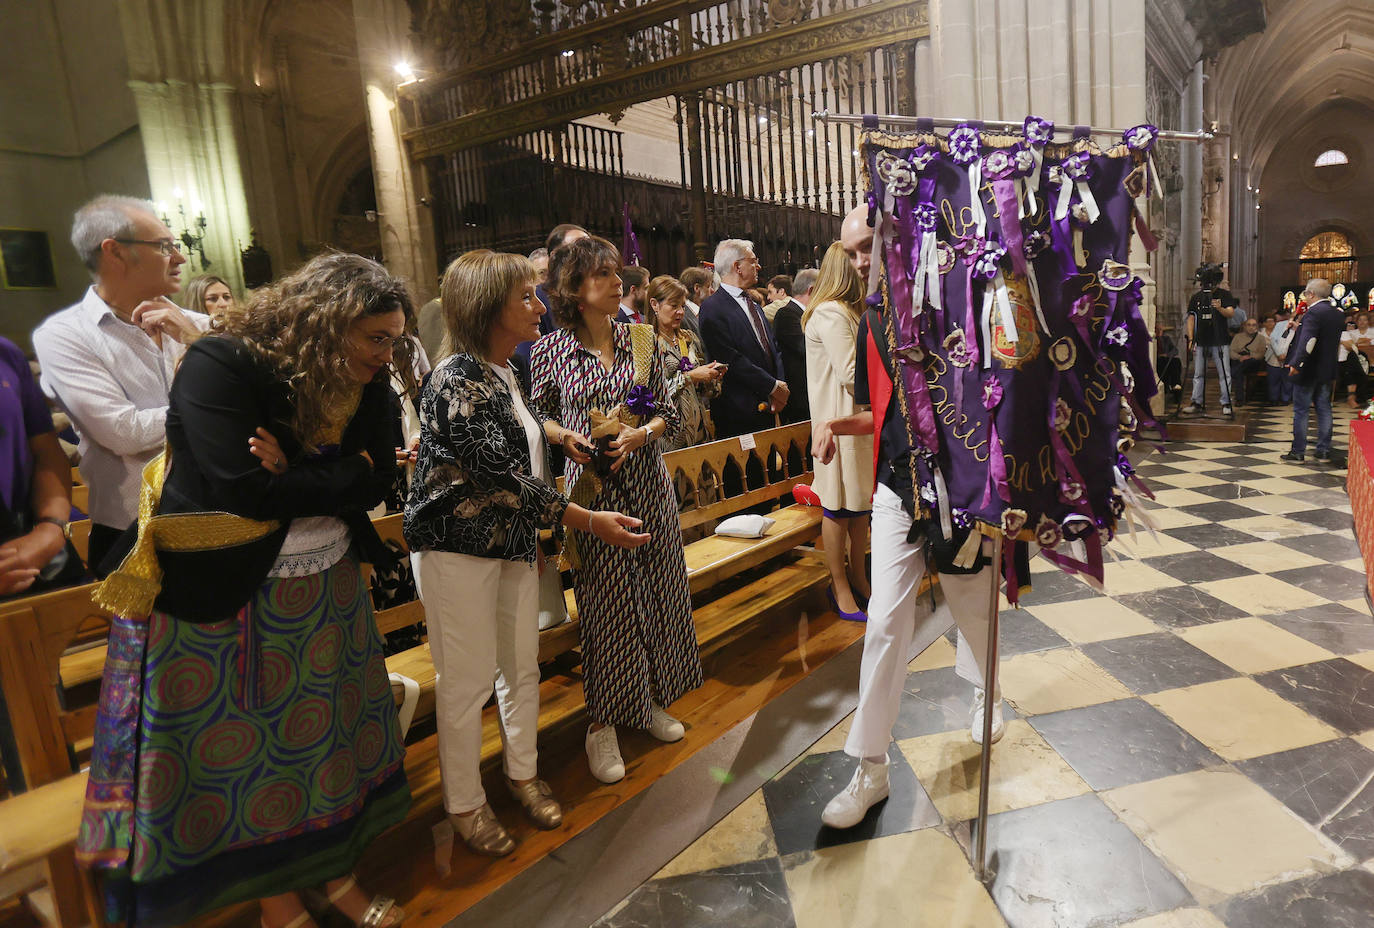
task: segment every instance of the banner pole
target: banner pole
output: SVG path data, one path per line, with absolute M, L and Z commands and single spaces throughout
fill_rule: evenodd
M 974 867 L 977 878 L 986 885 L 994 874 L 988 872 L 986 860 L 986 840 L 990 786 L 990 770 L 992 746 L 993 708 L 1001 700 L 997 692 L 999 621 L 999 599 L 1003 544 L 1002 534 L 996 531 L 993 536 L 993 548 L 989 587 L 989 621 L 984 673 L 984 702 L 978 809 L 974 838 Z

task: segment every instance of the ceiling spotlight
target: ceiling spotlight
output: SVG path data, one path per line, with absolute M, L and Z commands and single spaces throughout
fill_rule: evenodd
M 561 51 L 561 57 L 566 58 L 574 57 L 575 51 L 571 49 Z
M 414 80 L 415 74 L 408 62 L 403 60 L 396 63 L 394 67 L 397 74 L 405 81 L 409 81 Z
M 1233 161 L 1238 161 L 1238 153 L 1234 153 L 1236 154 L 1233 154 Z

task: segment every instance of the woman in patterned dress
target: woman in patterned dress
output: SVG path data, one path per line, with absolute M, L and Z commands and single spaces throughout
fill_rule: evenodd
M 360 562 L 378 563 L 388 555 L 365 512 L 384 498 L 397 468 L 391 425 L 393 367 L 414 389 L 407 338 L 413 311 L 404 285 L 374 261 L 331 253 L 258 292 L 250 309 L 216 319 L 212 335 L 190 345 L 169 393 L 166 478 L 160 458 L 146 468 L 138 540 L 120 568 L 97 590 L 97 599 L 114 610 L 87 796 L 78 843 L 78 860 L 101 872 L 111 919 L 141 926 L 175 925 L 224 905 L 259 898 L 264 928 L 302 928 L 312 923 L 300 892 L 321 887 L 328 903 L 362 928 L 395 928 L 405 915 L 388 899 L 363 894 L 350 872 L 369 841 L 404 818 L 411 801 L 402 765 L 405 751 Z
M 716 362 L 704 362 L 705 352 L 698 335 L 683 327 L 687 290 L 675 277 L 664 275 L 654 278 L 648 285 L 647 291 L 667 393 L 667 400 L 674 404 L 681 421 L 676 434 L 661 441 L 664 453 L 711 441 L 708 415 L 709 399 L 719 395 L 724 366 Z
M 590 237 L 560 248 L 551 257 L 547 289 L 560 330 L 537 340 L 531 355 L 532 399 L 550 441 L 561 444 L 565 453 L 565 487 L 572 499 L 594 509 L 608 509 L 640 518 L 652 541 L 633 551 L 616 548 L 578 531 L 570 534 L 581 562 L 574 574 L 574 589 L 579 610 L 585 695 L 591 720 L 585 746 L 593 774 L 604 782 L 617 782 L 626 772 L 614 726 L 644 728 L 661 741 L 676 741 L 685 730 L 664 708 L 702 681 L 675 498 L 658 444 L 677 428 L 679 417 L 667 395 L 651 329 L 614 322 L 621 296 L 618 249 L 602 238 Z M 586 474 L 593 410 L 605 413 L 637 398 L 630 406 L 642 410 L 638 425 L 625 424 L 610 443 L 611 473 L 602 480 Z M 648 372 L 644 383 L 636 383 L 636 368 Z M 652 410 L 643 405 L 645 387 L 651 395 Z
M 451 824 L 473 851 L 495 857 L 510 853 L 516 845 L 487 802 L 480 771 L 482 710 L 496 683 L 507 787 L 538 828 L 552 829 L 562 822 L 562 810 L 546 783 L 537 778 L 539 573 L 547 568 L 537 546 L 538 529 L 562 523 L 579 527 L 612 544 L 635 548 L 649 537 L 629 531 L 638 521 L 616 513 L 586 511 L 557 492 L 549 479 L 548 444 L 540 424 L 529 411 L 509 362 L 518 344 L 536 339 L 545 307 L 535 295 L 535 265 L 523 256 L 481 250 L 463 255 L 448 266 L 441 287 L 442 311 L 451 353 L 427 381 L 420 402 L 420 451 L 405 517 L 405 533 L 424 604 L 436 675 L 436 710 L 444 803 Z

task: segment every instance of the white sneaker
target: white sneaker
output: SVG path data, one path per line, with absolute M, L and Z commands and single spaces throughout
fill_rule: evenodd
M 1231 405 L 1223 405 L 1222 409 L 1222 413 L 1226 415 L 1231 415 L 1233 411 Z
M 861 759 L 849 784 L 827 804 L 821 815 L 822 823 L 829 827 L 840 829 L 850 828 L 862 821 L 869 809 L 889 796 L 889 764 L 885 759 L 881 764 Z
M 598 780 L 604 783 L 616 783 L 625 777 L 625 766 L 619 750 L 615 727 L 608 725 L 596 731 L 588 730 L 585 745 L 591 771 Z
M 973 705 L 971 714 L 970 735 L 975 744 L 982 744 L 984 724 L 984 716 L 985 692 L 983 688 L 975 688 Z M 992 719 L 992 733 L 991 740 L 994 745 L 1003 737 L 1005 725 L 1004 724 L 1002 699 L 998 698 L 993 708 Z
M 668 714 L 666 710 L 655 703 L 651 703 L 651 718 L 648 730 L 653 737 L 664 742 L 674 742 L 680 740 L 685 735 L 685 727 L 681 722 Z
M 1185 415 L 1194 415 L 1201 412 L 1201 408 L 1195 404 L 1190 404 L 1179 412 Z

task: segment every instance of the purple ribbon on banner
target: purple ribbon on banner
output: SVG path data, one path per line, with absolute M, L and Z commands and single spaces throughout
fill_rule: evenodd
M 896 243 L 890 243 L 884 252 L 890 291 L 889 307 L 897 340 L 893 356 L 895 366 L 900 374 L 906 392 L 909 421 L 913 436 L 920 447 L 933 454 L 939 447 L 933 405 L 929 395 L 924 366 L 921 362 L 925 353 L 920 347 L 919 317 L 898 308 L 910 306 L 910 280 L 903 265 L 903 258 Z
M 996 425 L 997 411 L 1003 397 L 1003 387 L 996 373 L 989 373 L 983 381 L 982 402 L 989 415 L 989 478 L 985 487 L 982 505 L 985 509 L 991 504 L 993 488 L 1003 502 L 1010 502 L 1011 498 L 1009 489 L 1003 448 Z
M 1029 172 L 1031 165 L 1021 163 L 1020 158 L 1029 158 L 1029 154 L 1019 146 L 1008 149 L 995 149 L 984 158 L 983 175 L 991 179 L 1001 230 L 1001 242 L 1010 255 L 1014 272 L 1026 276 L 1026 264 L 1024 250 L 1024 235 L 1020 219 L 1022 209 L 1021 198 L 1018 192 L 1019 177 Z

